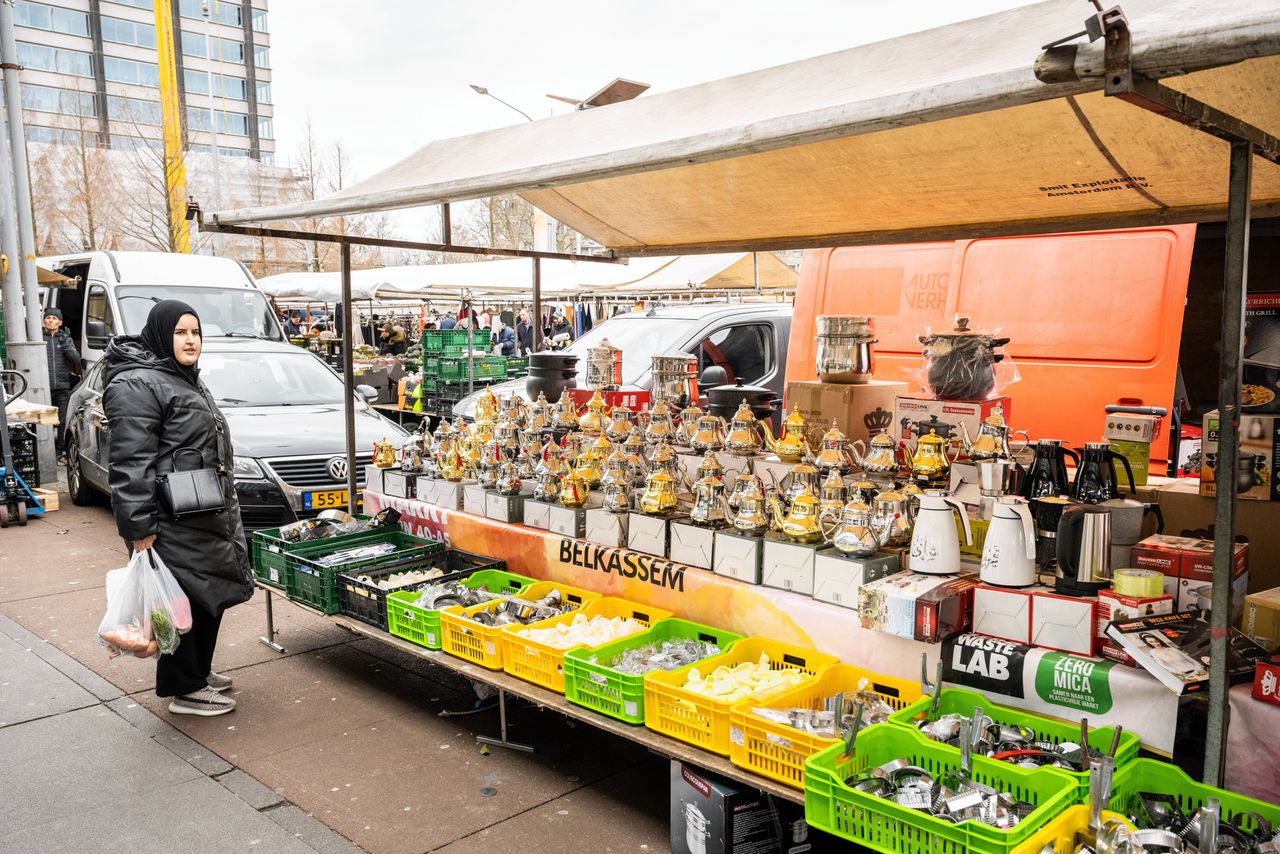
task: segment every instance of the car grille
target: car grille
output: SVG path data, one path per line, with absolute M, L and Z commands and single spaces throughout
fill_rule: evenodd
M 328 465 L 333 456 L 286 459 L 269 459 L 264 461 L 277 477 L 289 486 L 306 489 L 329 488 L 343 488 L 346 484 L 346 479 L 338 480 L 333 478 L 328 471 Z M 365 466 L 372 463 L 372 454 L 365 456 L 357 456 L 357 486 L 362 488 L 365 480 Z
M 274 528 L 293 521 L 293 515 L 287 508 L 280 506 L 265 506 L 241 505 L 241 512 L 242 524 L 247 534 L 259 530 Z

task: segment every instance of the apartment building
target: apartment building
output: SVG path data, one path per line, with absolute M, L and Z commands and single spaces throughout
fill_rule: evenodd
M 29 142 L 77 144 L 91 133 L 93 144 L 123 151 L 141 145 L 159 146 L 161 137 L 155 16 L 152 0 L 16 0 L 15 13 L 19 63 L 24 67 L 22 95 Z M 273 165 L 276 151 L 273 129 L 267 0 L 209 0 L 207 17 L 199 0 L 171 0 L 176 49 L 178 87 L 185 117 L 185 140 L 188 151 L 210 153 L 216 137 L 219 157 L 254 159 L 265 165 Z

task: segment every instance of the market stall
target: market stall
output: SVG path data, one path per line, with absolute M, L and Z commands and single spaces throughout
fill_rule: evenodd
M 783 707 L 792 730 L 762 741 L 811 744 L 803 763 L 806 815 L 816 826 L 881 850 L 900 850 L 894 839 L 919 838 L 932 850 L 1009 850 L 1071 823 L 1073 806 L 1105 786 L 1086 766 L 1116 769 L 1109 806 L 1158 832 L 1219 825 L 1202 807 L 1214 796 L 1258 851 L 1277 808 L 1193 783 L 1170 766 L 1135 758 L 1122 733 L 1080 730 L 1072 752 L 1060 719 L 1138 715 L 1137 734 L 1151 746 L 1174 743 L 1164 709 L 1188 691 L 1209 693 L 1205 779 L 1220 783 L 1226 762 L 1227 687 L 1241 658 L 1228 607 L 1248 552 L 1234 544 L 1235 493 L 1218 490 L 1213 540 L 1180 542 L 1142 540 L 1143 508 L 1134 521 L 1100 505 L 1122 499 L 1107 442 L 1086 449 L 1069 480 L 1061 451 L 1038 436 L 1034 472 L 1047 491 L 1027 493 L 1009 485 L 1011 422 L 981 407 L 964 438 L 927 427 L 905 465 L 891 436 L 881 464 L 865 448 L 844 467 L 853 418 L 824 431 L 822 448 L 766 460 L 747 403 L 720 437 L 678 388 L 655 388 L 635 455 L 645 454 L 643 495 L 629 497 L 620 485 L 594 493 L 622 450 L 568 433 L 600 434 L 609 406 L 563 396 L 553 423 L 573 463 L 526 494 L 518 458 L 556 459 L 509 430 L 499 437 L 498 402 L 470 428 L 422 439 L 370 500 L 396 494 L 406 515 L 454 542 L 490 544 L 537 579 L 627 593 L 633 605 L 736 624 L 757 633 L 723 659 L 731 697 L 763 703 L 747 681 L 781 670 L 795 689 L 823 686 Z M 1244 271 L 1250 215 L 1280 206 L 1280 100 L 1280 12 L 1258 7 L 1207 10 L 1194 2 L 1145 0 L 1083 18 L 1076 4 L 1051 2 L 615 106 L 429 145 L 401 163 L 328 200 L 215 214 L 216 230 L 276 234 L 246 223 L 454 201 L 513 190 L 621 255 L 886 242 L 1227 219 L 1220 411 L 1238 412 Z M 960 697 L 900 718 L 883 691 L 827 680 L 835 658 L 875 668 L 868 682 L 914 679 L 916 644 L 930 644 L 948 682 L 981 688 L 990 722 Z M 645 698 L 677 697 L 666 730 L 734 757 L 734 726 L 716 726 L 718 707 L 699 698 L 704 673 L 646 673 Z M 837 384 L 861 385 L 869 338 L 852 318 L 830 318 L 818 336 L 846 340 L 839 359 L 817 367 Z M 837 560 L 859 581 L 856 630 L 851 610 L 815 600 L 818 557 Z M 1170 582 L 1208 581 L 1212 623 L 1154 610 Z M 962 328 L 924 342 L 936 354 L 966 352 L 965 366 L 996 364 L 996 336 Z M 1112 609 L 1139 604 L 1102 633 L 1142 669 L 1061 652 L 1097 652 L 1096 607 L 1110 594 Z M 690 473 L 671 446 L 690 428 L 711 436 L 689 448 L 740 459 L 738 469 Z M 1110 524 L 1136 525 L 1138 535 L 1125 543 L 1138 566 L 1112 576 Z M 711 528 L 711 574 L 670 556 L 677 538 L 705 541 Z M 846 494 L 867 479 L 915 484 L 916 497 L 876 483 L 858 501 L 882 510 L 869 525 Z M 1235 420 L 1221 419 L 1215 464 L 1234 473 L 1238 454 Z M 994 588 L 986 613 L 1010 618 L 981 636 L 962 633 L 978 620 L 978 586 Z M 1055 589 L 1033 591 L 1042 540 L 1054 540 Z M 729 475 L 751 478 L 731 514 L 715 512 Z M 590 535 L 587 514 L 603 509 L 628 518 L 625 548 L 619 524 Z M 830 452 L 821 483 L 796 476 L 798 462 Z M 803 739 L 817 719 L 790 714 L 831 711 L 825 743 Z M 640 558 L 650 554 L 648 578 L 681 579 L 689 593 L 639 580 Z M 843 555 L 820 555 L 837 508 Z M 1038 645 L 1010 636 L 1021 622 L 1056 635 Z M 950 467 L 961 443 L 975 471 L 971 482 Z M 598 573 L 615 562 L 638 570 L 634 579 Z M 968 787 L 970 749 L 973 767 L 995 794 Z M 987 544 L 964 559 L 979 520 Z M 737 704 L 724 717 L 772 718 Z M 863 731 L 862 715 L 883 706 L 891 710 Z M 344 245 L 344 291 L 351 289 L 348 240 Z M 982 586 L 964 572 L 979 557 Z M 536 307 L 541 260 L 532 252 Z M 935 774 L 954 797 L 934 797 Z M 1150 803 L 1182 804 L 1157 816 Z M 742 550 L 722 569 L 715 556 Z

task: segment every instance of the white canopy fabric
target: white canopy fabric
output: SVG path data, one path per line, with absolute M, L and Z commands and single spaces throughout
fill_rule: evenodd
M 754 264 L 751 253 L 724 253 L 683 257 L 650 257 L 635 259 L 627 264 L 606 264 L 549 259 L 541 261 L 542 291 L 545 298 L 586 293 L 676 292 L 754 288 L 757 274 L 762 288 L 795 288 L 797 273 L 772 254 L 760 252 Z M 352 271 L 353 299 L 456 298 L 461 290 L 469 290 L 478 295 L 528 295 L 532 282 L 532 261 L 524 259 L 503 259 L 486 261 L 364 269 Z M 338 272 L 317 273 L 285 273 L 259 279 L 261 290 L 274 297 L 336 302 L 341 298 L 341 280 Z
M 1032 69 L 1043 45 L 1078 31 L 1091 8 L 1079 0 L 1050 1 L 810 59 L 626 102 L 430 144 L 375 176 L 334 196 L 312 202 L 216 213 L 219 223 L 237 223 L 383 210 L 516 192 L 568 225 L 623 254 L 682 254 L 752 247 L 817 245 L 1072 229 L 1219 218 L 1225 211 L 1227 144 L 1101 93 L 1102 42 L 1081 45 L 1075 66 L 1095 76 L 1050 86 L 1037 80 Z M 1280 130 L 1280 4 L 1273 0 L 1122 0 L 1131 27 L 1135 68 L 1275 134 Z M 1255 214 L 1280 210 L 1280 166 L 1258 161 L 1254 178 Z

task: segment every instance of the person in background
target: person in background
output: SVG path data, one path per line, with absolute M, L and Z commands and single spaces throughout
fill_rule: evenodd
M 454 329 L 457 325 L 457 320 L 452 314 L 446 314 L 440 318 L 439 327 L 442 330 Z
M 300 325 L 301 319 L 300 315 L 295 312 L 286 315 L 283 324 L 283 330 L 285 335 L 290 338 L 300 336 L 302 332 Z
M 497 335 L 497 344 L 499 348 L 498 355 L 507 356 L 512 356 L 516 355 L 517 346 L 516 335 L 515 331 L 508 325 L 503 323 Z
M 562 310 L 557 310 L 552 320 L 551 333 L 551 337 L 555 337 L 566 333 L 572 341 L 573 337 L 573 328 L 567 319 Z
M 402 355 L 407 349 L 407 337 L 403 328 L 389 320 L 383 326 L 380 334 L 381 342 L 380 351 L 385 354 L 396 355 Z
M 169 700 L 170 713 L 212 717 L 233 711 L 237 701 L 221 693 L 232 688 L 232 679 L 211 670 L 223 611 L 252 598 L 254 586 L 232 471 L 234 462 L 230 430 L 212 395 L 199 378 L 198 360 L 203 346 L 200 319 L 188 304 L 166 299 L 153 305 L 140 336 L 115 336 L 107 347 L 103 406 L 111 425 L 109 476 L 117 531 L 134 552 L 153 550 L 163 560 L 190 601 L 192 625 L 173 652 L 157 659 L 155 689 L 158 696 Z M 217 470 L 224 511 L 173 519 L 157 498 L 157 478 L 176 469 L 175 452 L 185 449 L 199 450 L 205 467 Z
M 81 358 L 70 336 L 63 329 L 63 315 L 58 308 L 47 308 L 43 317 L 43 333 L 47 359 L 52 403 L 58 409 L 59 423 L 54 432 L 56 452 L 60 462 L 65 459 L 65 434 L 67 410 L 70 394 L 81 371 Z
M 520 310 L 516 327 L 517 347 L 517 354 L 521 356 L 528 356 L 533 350 L 533 327 L 530 321 L 530 316 L 527 309 Z
M 491 330 L 492 318 L 489 308 L 485 307 L 478 316 L 478 323 L 475 329 Z

